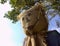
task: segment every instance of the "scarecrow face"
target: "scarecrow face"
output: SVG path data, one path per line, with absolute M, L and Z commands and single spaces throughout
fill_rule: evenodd
M 32 30 L 34 26 L 37 21 L 38 16 L 38 12 L 36 11 L 27 11 L 25 12 L 23 13 L 25 14 L 22 14 L 21 20 L 23 28 L 26 30 Z
M 47 21 L 45 17 L 45 12 L 41 5 L 34 5 L 33 7 L 29 9 L 24 11 L 25 12 L 20 13 L 20 16 L 19 14 L 17 18 L 21 21 L 21 22 L 23 29 L 24 27 L 24 31 L 27 35 L 28 34 L 31 32 L 40 32 L 42 30 L 47 28 Z

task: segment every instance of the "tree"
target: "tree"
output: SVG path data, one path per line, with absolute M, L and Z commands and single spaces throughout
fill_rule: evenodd
M 49 0 L 9 0 L 9 4 L 10 4 L 13 9 L 10 11 L 7 12 L 9 13 L 6 13 L 4 17 L 8 18 L 8 19 L 12 20 L 13 24 L 14 23 L 18 21 L 17 19 L 17 15 L 21 13 L 20 12 L 24 9 L 28 9 L 32 6 L 37 2 L 42 2 L 44 4 L 45 1 L 50 2 L 52 4 L 49 6 L 53 6 L 51 7 L 59 11 L 60 11 L 60 0 L 51 0 L 53 1 Z M 8 0 L 1 0 L 1 2 L 0 3 L 3 4 L 7 2 Z M 48 6 L 44 7 L 46 8 Z M 47 8 L 47 9 L 48 9 L 49 8 Z

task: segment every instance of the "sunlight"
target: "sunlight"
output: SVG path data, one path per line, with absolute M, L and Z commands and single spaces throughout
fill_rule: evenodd
M 11 10 L 11 8 L 9 4 L 8 3 L 8 2 L 5 4 L 4 5 L 0 4 L 0 46 L 17 46 L 17 45 L 12 39 L 12 35 L 13 33 L 11 27 L 9 25 L 10 23 L 9 22 L 11 21 L 6 18 L 3 18 L 4 14 L 9 10 Z

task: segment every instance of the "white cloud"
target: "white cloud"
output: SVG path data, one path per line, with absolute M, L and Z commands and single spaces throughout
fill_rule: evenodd
M 1 3 L 0 6 L 0 46 L 17 46 L 17 44 L 12 40 L 12 36 L 13 32 L 10 26 L 9 27 L 10 22 L 11 21 L 6 18 L 3 18 L 4 14 L 5 13 L 9 10 L 11 10 L 10 5 L 7 3 L 3 5 Z
M 3 18 L 1 22 L 0 20 L 0 46 L 13 46 L 14 42 L 13 44 L 12 38 L 13 37 L 11 37 L 13 33 L 10 27 L 9 26 L 9 25 L 6 21 L 5 22 Z M 6 19 L 5 18 L 5 20 L 6 20 Z M 14 46 L 15 46 L 15 45 L 14 44 Z

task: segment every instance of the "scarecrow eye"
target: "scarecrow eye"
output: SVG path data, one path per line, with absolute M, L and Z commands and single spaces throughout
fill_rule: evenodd
M 24 17 L 21 19 L 24 20 Z
M 31 13 L 28 13 L 28 16 L 31 16 Z

